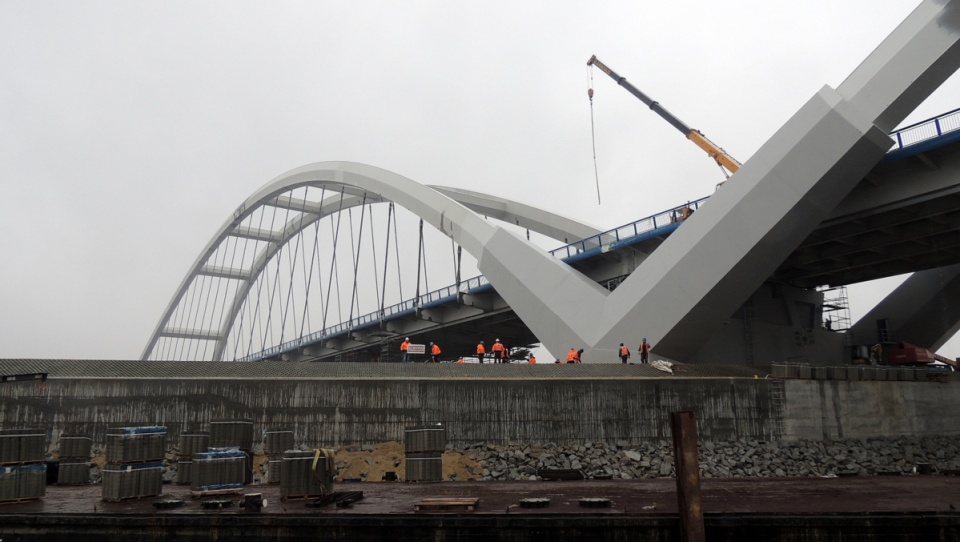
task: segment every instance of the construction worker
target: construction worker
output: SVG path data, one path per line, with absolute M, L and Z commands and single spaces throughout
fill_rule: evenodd
M 528 358 L 528 364 L 536 364 L 537 361 L 533 354 L 531 353 Z
M 485 349 L 484 342 L 480 341 L 476 348 L 476 354 L 480 364 L 484 363 L 484 358 L 486 350 Z
M 619 355 L 621 360 L 623 364 L 627 364 L 627 360 L 630 356 L 630 352 L 628 347 L 626 347 L 621 341 L 619 348 Z
M 575 359 L 575 363 L 580 364 L 582 360 L 581 357 L 584 351 L 584 349 L 580 348 L 576 353 Z
M 649 353 L 652 347 L 648 342 L 646 338 L 643 338 L 639 346 L 638 350 L 641 356 L 641 363 L 648 363 Z
M 410 344 L 410 338 L 406 337 L 404 341 L 401 343 L 400 347 L 401 359 L 401 363 L 405 363 L 409 361 L 409 357 L 407 351 Z
M 463 364 L 464 362 L 464 361 L 463 357 L 461 357 L 457 360 L 457 364 Z
M 432 358 L 433 363 L 439 363 L 439 359 L 441 352 L 441 350 L 439 346 L 432 342 L 430 342 Z
M 569 363 L 576 363 L 577 361 L 577 353 L 575 349 L 571 348 L 568 353 L 566 358 L 566 362 Z
M 500 341 L 498 337 L 491 348 L 493 353 L 495 361 L 499 363 L 504 363 L 504 353 L 505 349 L 504 345 Z

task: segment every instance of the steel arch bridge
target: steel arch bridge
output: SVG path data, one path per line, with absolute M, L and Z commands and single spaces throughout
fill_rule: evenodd
M 477 258 L 494 228 L 484 217 L 551 239 L 565 243 L 598 235 L 599 228 L 517 202 L 467 190 L 423 185 L 383 169 L 351 162 L 331 162 L 306 165 L 273 179 L 244 201 L 220 228 L 195 261 L 166 308 L 140 359 L 206 359 L 216 361 L 257 359 L 287 343 L 313 343 L 424 306 L 437 297 L 437 290 L 420 293 L 425 286 L 428 261 L 423 231 L 424 222 Z M 414 213 L 421 228 L 405 234 L 415 239 L 417 274 L 414 297 L 403 299 L 403 258 L 395 204 Z M 455 289 L 464 292 L 489 284 L 480 276 L 460 280 L 461 253 L 453 250 Z M 387 207 L 379 248 L 374 233 L 374 206 Z M 361 293 L 375 290 L 374 306 L 360 304 Z M 387 305 L 393 272 L 398 273 L 394 303 Z M 319 225 L 325 218 L 330 227 L 329 238 L 323 240 Z M 359 253 L 362 244 L 369 244 L 371 255 L 364 260 Z M 373 343 L 401 332 L 380 333 Z M 331 303 L 342 309 L 349 303 L 348 311 L 331 310 Z M 347 303 L 341 294 L 344 290 L 352 293 Z M 337 348 L 325 353 L 335 356 Z
M 534 338 L 556 354 L 580 344 L 595 358 L 613 358 L 617 341 L 633 335 L 641 323 L 660 354 L 678 360 L 694 359 L 720 328 L 836 210 L 883 159 L 892 144 L 888 133 L 960 66 L 960 0 L 924 0 L 837 89 L 826 86 L 809 99 L 699 211 L 679 226 L 654 222 L 648 232 L 661 238 L 662 247 L 634 255 L 631 270 L 614 292 L 531 242 L 530 231 L 555 239 L 585 238 L 576 250 L 605 252 L 620 248 L 619 230 L 597 234 L 594 228 L 509 201 L 479 194 L 424 186 L 399 175 L 363 164 L 336 162 L 307 165 L 274 179 L 239 207 L 197 259 L 165 311 L 143 353 L 143 359 L 262 359 L 264 352 L 304 351 L 313 359 L 325 358 L 377 335 L 361 329 L 377 324 L 388 334 L 407 330 L 383 326 L 390 310 L 432 311 L 442 325 L 446 316 L 430 305 L 455 295 L 458 300 L 494 286 L 503 303 L 473 303 L 482 312 L 514 311 Z M 452 285 L 435 297 L 427 285 L 428 264 L 443 248 L 428 243 L 431 233 L 450 242 Z M 952 215 L 948 208 L 934 221 L 939 262 L 917 270 L 960 263 Z M 945 184 L 942 201 L 949 208 L 957 185 L 953 160 L 942 176 L 918 174 L 908 180 Z M 388 204 L 381 254 L 372 240 L 364 246 L 364 231 L 375 230 L 372 207 Z M 398 234 L 396 206 L 406 209 L 419 220 L 419 229 Z M 484 278 L 461 280 L 463 248 Z M 405 265 L 416 279 L 412 305 L 402 293 Z M 927 197 L 894 178 L 885 193 L 907 187 L 913 199 Z M 745 345 L 754 344 L 747 313 L 743 314 Z M 821 259 L 815 252 L 798 260 L 808 267 Z M 416 239 L 415 250 L 400 250 L 400 240 Z M 813 332 L 814 320 L 791 313 L 790 320 L 808 320 L 804 327 Z M 506 223 L 526 230 L 526 239 L 507 229 Z M 320 221 L 328 217 L 329 236 L 320 234 Z M 948 328 L 956 322 L 951 313 L 938 327 Z M 330 257 L 325 273 L 317 258 L 320 254 Z M 387 283 L 392 264 L 399 280 Z M 317 339 L 318 347 L 304 345 L 303 338 Z M 877 250 L 876 258 L 888 258 L 889 250 Z M 483 216 L 505 221 L 496 227 Z M 348 339 L 329 341 L 346 331 Z M 642 237 L 635 222 L 633 237 Z

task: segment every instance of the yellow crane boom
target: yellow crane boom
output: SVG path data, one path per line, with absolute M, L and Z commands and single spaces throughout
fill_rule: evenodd
M 654 100 L 635 87 L 624 78 L 609 68 L 593 55 L 586 64 L 590 66 L 596 66 L 632 94 L 639 99 L 652 110 L 681 132 L 696 145 L 706 152 L 720 167 L 731 174 L 736 172 L 740 168 L 741 164 L 720 147 L 711 141 L 698 130 L 692 129 Z

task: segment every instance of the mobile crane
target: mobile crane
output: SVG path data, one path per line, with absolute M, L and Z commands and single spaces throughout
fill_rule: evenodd
M 590 66 L 596 66 L 646 105 L 708 154 L 721 168 L 727 178 L 741 167 L 740 163 L 721 148 L 712 142 L 698 130 L 689 127 L 657 102 L 653 100 L 622 77 L 608 67 L 593 55 L 586 64 Z M 589 94 L 592 100 L 592 88 Z

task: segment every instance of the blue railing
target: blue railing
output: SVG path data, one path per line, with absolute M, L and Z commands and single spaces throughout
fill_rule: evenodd
M 896 145 L 896 149 L 900 149 L 935 138 L 950 132 L 960 129 L 960 109 L 956 109 L 947 113 L 905 127 L 892 133 L 891 136 Z
M 359 329 L 397 315 L 456 299 L 460 293 L 470 293 L 489 286 L 489 281 L 481 275 L 462 282 L 458 285 L 451 285 L 420 296 L 350 320 L 270 348 L 258 353 L 242 357 L 237 361 L 251 361 L 260 360 L 284 352 L 295 350 L 303 346 L 353 330 Z M 699 209 L 710 196 L 700 199 L 569 244 L 550 251 L 551 255 L 564 260 L 601 248 L 617 248 L 651 232 L 674 225 L 685 217 L 687 212 Z M 889 134 L 898 150 L 960 129 L 960 108 L 911 125 Z

